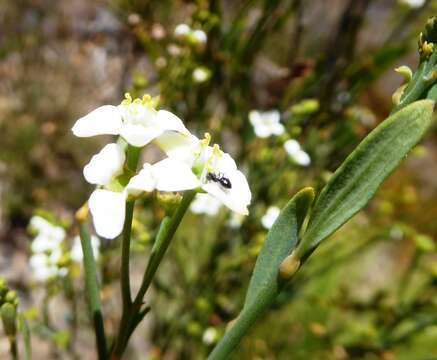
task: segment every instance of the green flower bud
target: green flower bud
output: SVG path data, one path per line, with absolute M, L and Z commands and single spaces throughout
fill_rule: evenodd
M 16 315 L 17 315 L 15 306 L 9 303 L 4 303 L 0 308 L 0 313 L 4 328 L 5 334 L 8 336 L 15 336 L 16 332 Z

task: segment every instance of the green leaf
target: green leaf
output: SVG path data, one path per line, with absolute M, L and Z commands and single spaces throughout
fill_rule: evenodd
M 316 201 L 310 217 L 308 226 L 296 251 L 298 256 L 304 256 L 314 249 L 319 243 L 334 232 L 343 224 L 364 207 L 373 196 L 381 184 L 393 171 L 421 139 L 431 124 L 434 105 L 434 101 L 428 100 L 421 100 L 407 106 L 392 115 L 369 134 L 348 157 L 338 169 L 324 188 Z
M 30 355 L 32 354 L 31 347 L 31 334 L 29 326 L 24 316 L 20 314 L 18 324 L 19 330 L 23 337 L 24 342 L 25 354 L 25 360 L 31 360 L 32 356 Z
M 277 280 L 279 267 L 282 262 L 291 252 L 296 246 L 300 229 L 310 206 L 314 198 L 314 190 L 311 188 L 304 188 L 295 195 L 282 210 L 274 224 L 270 230 L 261 250 L 257 260 L 247 293 L 244 308 L 246 308 L 256 301 L 261 293 L 266 293 L 277 294 L 279 290 L 279 285 Z

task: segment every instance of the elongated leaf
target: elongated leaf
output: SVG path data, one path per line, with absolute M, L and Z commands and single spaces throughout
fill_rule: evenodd
M 259 255 L 257 260 L 247 293 L 244 308 L 249 307 L 253 302 L 258 300 L 259 294 L 267 292 L 276 295 L 278 292 L 278 283 L 277 279 L 279 266 L 295 247 L 297 243 L 299 231 L 314 197 L 314 190 L 311 188 L 304 188 L 296 194 L 282 210 L 279 216 L 270 230 Z
M 20 314 L 18 324 L 19 330 L 21 333 L 23 337 L 24 342 L 25 356 L 24 358 L 27 360 L 31 360 L 32 356 L 31 343 L 31 334 L 29 326 L 24 316 Z
M 369 134 L 348 157 L 335 173 L 321 192 L 314 206 L 307 229 L 297 250 L 298 254 L 302 256 L 313 249 L 324 239 L 330 235 L 366 205 L 383 182 L 421 139 L 431 124 L 434 105 L 434 101 L 428 100 L 422 100 L 413 103 L 392 115 Z

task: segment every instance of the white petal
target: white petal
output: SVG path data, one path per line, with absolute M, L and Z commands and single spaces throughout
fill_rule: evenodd
M 37 253 L 39 252 L 52 251 L 58 248 L 63 239 L 63 238 L 47 236 L 47 235 L 43 233 L 41 234 L 40 234 L 32 241 L 31 248 L 33 252 Z
M 94 110 L 85 116 L 77 120 L 72 129 L 74 135 L 80 137 L 87 137 L 106 134 L 119 135 L 122 124 L 122 120 L 121 115 L 116 106 L 109 105 L 105 105 Z
M 186 135 L 190 135 L 190 133 L 185 126 L 180 118 L 168 111 L 164 110 L 159 110 L 157 114 L 158 124 L 160 127 L 166 131 L 172 130 Z
M 105 238 L 112 239 L 118 236 L 122 231 L 125 219 L 125 208 L 126 194 L 124 193 L 113 192 L 108 190 L 98 189 L 91 194 L 89 201 L 89 208 L 93 218 L 94 226 L 98 235 Z
M 89 163 L 85 166 L 83 171 L 85 179 L 91 184 L 106 185 L 110 183 L 114 178 L 122 173 L 125 160 L 125 154 L 121 146 L 115 143 L 111 143 L 106 145 L 99 153 L 93 156 Z
M 213 216 L 217 215 L 220 209 L 221 205 L 221 201 L 208 194 L 204 194 L 200 193 L 201 194 L 197 194 L 194 200 L 191 204 L 190 209 L 193 213 L 200 214 L 205 214 L 209 216 Z
M 289 139 L 291 140 L 287 140 L 284 144 L 284 147 L 286 151 L 290 156 L 294 156 L 296 154 L 300 151 L 300 144 L 295 140 L 293 139 Z
M 169 157 L 176 158 L 182 161 L 188 162 L 192 161 L 194 149 L 199 145 L 199 140 L 196 136 L 192 135 L 187 135 L 172 131 L 167 131 L 154 140 L 155 142 Z
M 126 191 L 130 194 L 134 195 L 138 195 L 142 192 L 152 192 L 155 188 L 156 184 L 156 180 L 154 178 L 152 174 L 152 167 L 150 164 L 146 163 L 141 171 L 136 175 L 132 177 L 126 187 Z
M 120 135 L 130 144 L 137 147 L 142 147 L 150 142 L 163 133 L 163 129 L 157 126 L 147 126 L 136 124 L 124 124 L 121 129 Z
M 256 135 L 261 138 L 266 138 L 272 135 L 272 132 L 270 127 L 265 125 L 266 124 L 258 124 L 254 129 Z
M 152 166 L 152 172 L 156 182 L 156 189 L 160 191 L 182 191 L 196 188 L 200 186 L 200 182 L 191 169 L 191 167 L 184 162 L 171 158 L 166 158 Z
M 227 177 L 232 185 L 230 189 L 225 188 L 217 182 L 209 181 L 201 187 L 207 192 L 222 201 L 227 207 L 236 212 L 243 215 L 247 215 L 248 211 L 247 207 L 250 203 L 251 199 L 251 192 L 245 174 L 237 170 L 230 173 L 223 173 L 223 176 Z
M 279 123 L 272 125 L 271 130 L 274 135 L 282 135 L 284 133 L 285 129 L 283 125 Z
M 311 159 L 310 157 L 305 151 L 301 150 L 296 154 L 295 153 L 294 159 L 296 163 L 302 166 L 306 166 L 310 165 L 311 161 Z

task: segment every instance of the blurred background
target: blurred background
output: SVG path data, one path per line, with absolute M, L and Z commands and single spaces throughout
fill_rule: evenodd
M 437 13 L 436 0 L 200 0 L 196 1 L 96 0 L 2 0 L 0 10 L 0 273 L 20 296 L 20 309 L 30 324 L 34 359 L 94 359 L 94 341 L 84 304 L 83 277 L 80 267 L 44 282 L 34 280 L 29 262 L 33 235 L 28 228 L 30 218 L 37 213 L 65 229 L 68 249 L 76 234 L 72 215 L 87 199 L 92 189 L 83 179 L 82 168 L 109 138 L 74 139 L 70 130 L 75 120 L 102 104 L 118 104 L 127 90 L 135 97 L 148 93 L 160 96 L 161 106 L 176 113 L 199 138 L 206 131 L 231 154 L 246 174 L 254 196 L 249 217 L 242 219 L 213 203 L 197 201 L 179 231 L 161 267 L 148 300 L 153 309 L 133 337 L 125 359 L 204 359 L 223 333 L 228 322 L 238 315 L 257 255 L 276 213 L 298 189 L 308 185 L 319 189 L 360 140 L 390 113 L 392 96 L 403 80 L 393 69 L 404 64 L 417 68 L 417 38 L 428 17 Z M 262 318 L 237 351 L 235 359 L 336 359 L 431 360 L 437 355 L 437 147 L 435 126 L 424 141 L 388 180 L 368 207 L 319 248 L 269 314 Z M 139 283 L 158 224 L 164 213 L 154 195 L 139 202 L 134 225 L 132 282 Z M 110 336 L 116 331 L 121 309 L 118 285 L 119 242 L 100 241 L 100 263 L 106 328 Z M 7 357 L 8 342 L 4 336 L 0 341 L 1 358 Z M 156 149 L 148 149 L 143 155 L 149 162 L 157 159 Z

